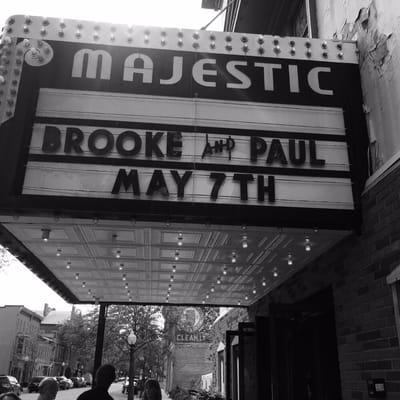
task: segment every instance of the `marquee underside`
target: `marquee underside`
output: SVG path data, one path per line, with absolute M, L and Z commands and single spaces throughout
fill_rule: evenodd
M 256 301 L 348 235 L 348 231 L 289 229 L 233 226 L 101 220 L 81 220 L 27 217 L 2 217 L 3 226 L 24 246 L 18 248 L 13 241 L 3 239 L 3 243 L 9 243 L 10 251 L 18 255 L 21 261 L 69 302 L 90 303 L 96 302 L 158 304 L 194 305 L 247 306 Z M 49 238 L 47 242 L 42 239 L 43 233 L 49 229 Z M 178 234 L 182 234 L 182 246 L 178 245 Z M 29 252 L 24 255 L 23 247 Z M 178 260 L 174 259 L 178 250 Z M 242 247 L 245 240 L 247 248 Z M 305 250 L 309 244 L 310 251 Z

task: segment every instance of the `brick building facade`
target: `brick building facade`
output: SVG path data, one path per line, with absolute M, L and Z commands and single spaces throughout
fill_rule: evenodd
M 400 176 L 398 134 L 397 130 L 398 106 L 397 98 L 399 75 L 398 18 L 400 14 L 398 2 L 357 1 L 350 4 L 344 1 L 331 2 L 313 1 L 319 34 L 322 38 L 329 38 L 358 40 L 365 106 L 369 127 L 371 176 L 368 180 L 361 198 L 362 220 L 360 232 L 355 232 L 250 307 L 247 314 L 232 311 L 215 325 L 215 341 L 212 349 L 214 356 L 214 389 L 223 392 L 221 381 L 227 377 L 220 374 L 220 355 L 216 350 L 218 341 L 226 356 L 227 331 L 231 330 L 239 333 L 239 323 L 251 321 L 256 332 L 262 326 L 260 318 L 265 318 L 268 336 L 264 338 L 276 345 L 276 355 L 271 345 L 264 345 L 272 352 L 263 352 L 268 364 L 262 364 L 268 388 L 280 383 L 278 374 L 270 373 L 275 367 L 280 371 L 289 365 L 295 376 L 304 378 L 306 391 L 294 394 L 281 387 L 280 391 L 272 389 L 271 399 L 325 399 L 362 400 L 382 396 L 389 400 L 400 399 L 399 304 L 398 300 L 400 245 Z M 260 33 L 281 34 L 277 31 L 267 31 L 273 26 L 272 19 L 284 20 L 290 13 L 285 15 L 271 12 L 269 23 L 240 19 L 241 12 L 250 16 L 252 6 L 245 6 L 239 12 L 238 23 L 245 32 L 255 30 Z M 309 358 L 313 358 L 313 351 L 331 354 L 318 358 L 320 372 Z M 329 374 L 323 374 L 324 362 L 335 359 L 338 366 L 328 366 Z M 338 375 L 335 386 L 337 391 L 325 392 L 333 386 L 328 377 L 336 374 L 335 369 Z M 301 357 L 301 365 L 292 360 L 288 362 L 276 359 L 285 357 L 290 353 L 292 358 Z M 282 10 L 289 10 L 289 2 L 282 2 Z M 229 398 L 237 398 L 233 387 Z M 229 379 L 236 381 L 231 369 Z M 260 346 L 258 334 L 255 346 Z M 255 372 L 260 365 L 253 364 Z M 258 363 L 256 356 L 250 355 Z M 247 384 L 244 377 L 241 382 Z

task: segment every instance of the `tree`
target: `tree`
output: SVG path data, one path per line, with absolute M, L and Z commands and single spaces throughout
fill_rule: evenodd
M 126 339 L 131 329 L 137 337 L 135 356 L 135 370 L 147 376 L 152 372 L 153 376 L 162 376 L 164 352 L 163 329 L 160 323 L 160 307 L 134 305 L 130 306 L 110 305 L 107 310 L 103 352 L 103 363 L 111 363 L 118 369 L 126 373 L 129 365 L 129 346 Z M 60 328 L 60 338 L 63 344 L 67 345 L 72 351 L 72 355 L 78 355 L 76 360 L 72 360 L 72 364 L 76 363 L 84 366 L 86 370 L 91 371 L 93 367 L 94 354 L 99 310 L 97 308 L 91 312 L 85 315 L 76 314 Z
M 13 257 L 8 251 L 7 249 L 0 245 L 0 271 L 4 268 L 10 265 L 11 261 L 12 261 Z

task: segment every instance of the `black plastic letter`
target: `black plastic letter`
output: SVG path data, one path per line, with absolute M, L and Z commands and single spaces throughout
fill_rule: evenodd
M 171 174 L 174 179 L 176 184 L 177 184 L 177 197 L 179 198 L 183 198 L 184 196 L 184 192 L 185 186 L 187 183 L 192 174 L 192 171 L 185 171 L 185 172 L 182 177 L 179 175 L 178 171 L 174 170 L 170 170 Z
M 71 153 L 72 149 L 78 154 L 83 153 L 83 151 L 80 145 L 84 138 L 83 132 L 78 128 L 67 128 L 66 132 L 66 136 L 64 148 L 64 152 L 68 154 Z
M 55 152 L 60 148 L 61 142 L 60 138 L 61 134 L 60 130 L 57 127 L 53 126 L 46 126 L 45 128 L 42 145 L 42 151 L 46 153 L 50 153 Z
M 223 183 L 226 178 L 226 174 L 222 173 L 210 173 L 210 179 L 214 179 L 216 181 L 215 182 L 212 189 L 210 197 L 211 199 L 215 200 L 218 198 L 219 190 Z
M 161 196 L 168 197 L 169 193 L 165 180 L 162 170 L 154 170 L 153 174 L 148 187 L 146 194 L 150 196 L 151 196 L 156 192 L 160 192 Z
M 133 156 L 139 153 L 141 149 L 142 143 L 142 141 L 140 137 L 136 132 L 132 131 L 123 131 L 118 137 L 116 143 L 116 148 L 119 154 L 123 156 Z M 131 139 L 134 143 L 134 145 L 132 149 L 128 150 L 124 148 L 124 144 L 126 139 Z
M 259 137 L 252 136 L 250 142 L 250 157 L 251 161 L 257 161 L 258 156 L 265 153 L 267 148 L 266 142 L 261 138 Z
M 266 191 L 268 194 L 268 202 L 275 202 L 275 180 L 274 176 L 268 176 L 268 186 L 264 186 L 264 176 L 259 174 L 258 179 L 258 201 L 264 201 Z
M 105 155 L 111 151 L 113 147 L 114 143 L 114 138 L 112 134 L 108 131 L 104 129 L 99 129 L 92 132 L 89 137 L 88 143 L 88 147 L 91 152 L 96 155 Z M 96 147 L 96 143 L 98 138 L 100 137 L 103 136 L 106 140 L 106 145 L 102 148 L 100 148 Z
M 120 192 L 121 186 L 122 185 L 124 186 L 126 193 L 129 189 L 131 185 L 133 190 L 133 195 L 139 196 L 140 194 L 140 190 L 137 170 L 130 170 L 129 175 L 127 173 L 125 169 L 120 169 L 119 171 L 112 190 L 112 194 L 117 194 Z
M 240 182 L 240 196 L 241 200 L 248 200 L 248 182 L 254 180 L 254 178 L 252 174 L 239 174 L 237 173 L 233 175 L 233 181 L 237 181 Z

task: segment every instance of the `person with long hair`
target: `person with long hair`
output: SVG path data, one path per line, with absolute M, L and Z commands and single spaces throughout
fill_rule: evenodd
M 149 379 L 145 382 L 144 389 L 142 400 L 162 400 L 162 398 L 161 389 L 158 381 L 154 379 Z

